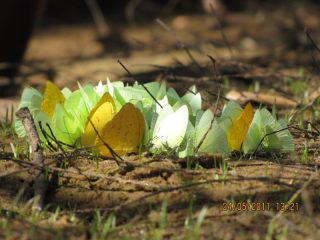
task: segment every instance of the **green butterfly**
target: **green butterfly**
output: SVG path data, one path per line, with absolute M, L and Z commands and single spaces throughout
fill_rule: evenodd
M 21 97 L 21 101 L 19 105 L 18 109 L 25 107 L 28 107 L 33 117 L 35 118 L 41 107 L 41 103 L 43 99 L 43 97 L 41 93 L 37 90 L 33 88 L 29 87 L 25 89 L 24 90 Z M 14 123 L 14 129 L 18 136 L 21 137 L 25 137 L 26 133 L 23 125 L 20 119 L 16 119 Z
M 180 99 L 186 104 L 188 104 L 190 112 L 190 115 L 196 116 L 197 112 L 202 109 L 202 101 L 201 94 L 197 92 L 197 90 L 195 86 L 191 86 L 188 90 L 187 93 Z
M 204 112 L 200 109 L 197 113 L 195 127 L 189 122 L 185 139 L 182 144 L 183 150 L 179 152 L 179 157 L 191 156 L 205 154 L 214 154 L 218 153 L 226 155 L 230 154 L 227 138 L 226 134 L 220 126 L 217 121 L 214 117 L 212 111 L 209 109 Z
M 223 132 L 228 133 L 234 122 L 241 113 L 243 110 L 239 104 L 233 101 L 229 101 L 223 108 L 220 118 L 218 120 L 220 127 L 225 131 Z
M 256 111 L 254 117 L 247 133 L 247 135 L 243 144 L 243 149 L 244 153 L 253 153 L 258 147 L 259 143 L 263 140 L 262 144 L 259 146 L 259 150 L 267 151 L 282 152 L 289 152 L 294 150 L 293 138 L 289 131 L 286 128 L 286 124 L 282 121 L 277 121 L 267 109 L 263 108 Z
M 198 149 L 198 154 L 204 154 L 202 153 L 210 154 L 219 153 L 227 155 L 230 154 L 230 150 L 229 150 L 227 137 L 225 132 L 218 122 L 214 117 L 212 111 L 208 108 L 201 116 L 201 118 L 197 117 L 200 121 L 196 124 L 195 135 L 195 145 Z

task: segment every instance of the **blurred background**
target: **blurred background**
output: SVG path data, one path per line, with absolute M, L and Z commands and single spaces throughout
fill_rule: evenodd
M 314 63 L 309 55 L 313 48 L 304 31 L 306 27 L 316 42 L 319 34 L 319 1 L 276 1 L 270 0 L 261 2 L 254 0 L 241 1 L 221 0 L 155 0 L 120 0 L 116 1 L 96 0 L 23 0 L 2 0 L 0 11 L 0 80 L 1 96 L 19 96 L 21 87 L 30 86 L 41 88 L 45 79 L 49 79 L 61 86 L 77 87 L 77 82 L 95 82 L 108 78 L 122 80 L 127 74 L 116 61 L 121 58 L 131 71 L 141 77 L 141 81 L 153 81 L 164 75 L 162 70 L 181 64 L 186 67 L 182 72 L 176 71 L 174 75 L 193 76 L 205 76 L 208 71 L 189 71 L 194 64 L 202 65 L 208 63 L 207 54 L 219 59 L 242 61 L 264 67 L 284 68 L 287 70 L 301 66 L 311 67 Z M 192 54 L 192 59 L 185 51 L 186 47 Z M 163 23 L 156 22 L 159 18 Z

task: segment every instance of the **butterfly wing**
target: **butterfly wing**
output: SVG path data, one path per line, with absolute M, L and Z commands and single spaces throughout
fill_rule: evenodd
M 63 104 L 65 100 L 65 98 L 64 96 L 56 85 L 50 81 L 46 81 L 46 85 L 43 97 L 43 100 L 41 104 L 41 111 L 47 113 L 49 117 L 52 117 L 54 113 L 56 105 L 57 104 Z
M 239 104 L 233 101 L 229 101 L 223 108 L 222 112 L 221 117 L 228 117 L 234 120 L 240 115 L 243 110 Z
M 85 101 L 82 96 L 81 92 L 78 90 L 76 90 L 67 98 L 64 104 L 65 109 L 71 114 L 75 116 L 81 124 L 83 126 L 84 126 L 87 119 L 88 114 Z
M 178 101 L 180 100 L 180 96 L 178 94 L 173 88 L 169 88 L 167 92 L 167 96 L 169 104 L 172 106 Z
M 284 130 L 279 132 L 275 132 L 281 129 L 286 128 L 280 124 L 282 122 L 278 122 L 267 109 L 263 108 L 256 111 L 250 127 L 243 145 L 243 151 L 246 153 L 251 153 L 255 151 L 263 138 L 263 141 L 260 147 L 265 151 L 289 152 L 294 150 L 293 140 L 292 136 L 288 130 Z M 266 136 L 266 134 L 271 134 L 269 133 L 273 133 L 273 134 Z
M 145 105 L 152 105 L 154 101 L 148 93 L 144 90 L 135 88 L 128 86 L 126 87 L 119 87 L 114 89 L 114 97 L 122 106 L 129 102 L 135 102 L 140 101 Z
M 243 110 L 240 106 L 240 105 L 233 101 L 229 101 L 224 107 L 222 111 L 221 117 L 218 120 L 218 122 L 221 128 L 227 133 L 229 133 L 230 130 L 236 119 L 239 117 Z
M 40 138 L 43 142 L 50 141 L 50 139 L 45 137 L 42 132 L 40 128 L 40 123 L 44 131 L 51 136 L 51 133 L 48 127 L 49 126 L 52 130 L 52 120 L 46 113 L 39 111 L 34 118 L 34 120 L 36 127 L 38 133 Z
M 94 88 L 97 94 L 101 97 L 106 93 L 108 88 L 107 85 L 103 85 L 102 81 L 99 81 L 98 85 Z
M 185 136 L 187 128 L 188 122 L 188 110 L 187 106 L 182 106 L 174 113 L 170 105 L 166 105 L 160 112 L 155 124 L 152 137 L 153 148 L 163 150 L 166 146 L 170 148 L 174 148 L 179 147 Z
M 64 106 L 58 103 L 57 105 L 56 103 L 56 108 L 54 114 L 52 118 L 52 130 L 55 135 L 56 139 L 66 144 L 73 145 L 74 145 L 83 132 L 83 129 L 81 124 L 75 117 L 75 116 L 69 113 L 65 110 Z
M 195 86 L 191 86 L 188 91 L 181 99 L 182 99 L 184 103 L 188 104 L 188 106 L 190 106 L 191 114 L 195 116 L 198 110 L 201 110 L 202 105 L 202 101 L 201 94 L 196 92 L 198 91 L 197 90 Z
M 251 123 L 254 115 L 254 112 L 251 104 L 249 102 L 244 109 L 234 122 L 228 133 L 228 140 L 229 146 L 231 151 L 240 151 L 241 147 Z
M 41 106 L 41 101 L 42 103 L 43 98 L 42 94 L 37 90 L 33 88 L 29 87 L 23 91 L 21 98 L 21 101 L 19 105 L 19 108 L 26 107 L 28 107 L 31 112 L 32 113 L 37 110 L 40 110 Z
M 218 153 L 229 154 L 229 149 L 228 144 L 227 137 L 225 133 L 218 123 L 214 118 L 212 111 L 209 109 L 203 113 L 199 122 L 196 127 L 195 144 L 198 149 L 198 153 L 202 153 L 211 154 Z
M 181 159 L 182 158 L 189 156 L 194 156 L 195 152 L 194 140 L 195 134 L 195 129 L 192 123 L 189 120 L 188 124 L 185 137 L 182 143 L 181 144 L 181 151 L 179 151 L 178 155 Z
M 277 122 L 272 126 L 267 125 L 266 127 L 266 131 L 269 135 L 266 138 L 264 142 L 264 147 L 265 145 L 266 150 L 270 151 L 281 152 L 289 152 L 294 151 L 294 147 L 293 138 L 289 131 L 285 128 L 287 127 L 283 127 Z
M 125 87 L 124 86 L 124 83 L 121 81 L 119 81 L 111 82 L 109 78 L 107 78 L 107 92 L 109 92 L 109 93 L 114 99 L 115 95 L 114 97 L 114 91 L 115 89 L 120 87 L 121 88 Z
M 66 99 L 70 97 L 72 95 L 72 91 L 68 88 L 66 87 L 62 89 L 61 92 L 64 96 Z
M 93 146 L 95 143 L 97 136 L 97 134 L 95 130 L 95 128 L 99 134 L 101 130 L 102 130 L 109 121 L 111 121 L 115 114 L 115 104 L 112 97 L 111 96 L 108 92 L 106 92 L 97 104 L 91 111 L 88 117 L 90 120 L 87 120 L 85 125 L 84 132 L 81 138 L 81 144 L 84 146 Z
M 245 139 L 243 143 L 242 149 L 245 154 L 254 152 L 257 148 L 260 142 L 263 137 L 261 130 L 260 128 L 259 130 L 258 124 L 255 123 L 254 118 L 250 126 Z
M 102 129 L 100 133 L 103 142 L 98 136 L 95 141 L 98 150 L 100 154 L 111 158 L 112 154 L 104 144 L 105 141 L 118 155 L 122 156 L 128 153 L 133 152 L 137 152 L 142 141 L 145 127 L 145 122 L 143 116 L 140 111 L 136 108 L 130 103 L 125 104 L 121 110 L 115 115 L 113 119 L 106 124 Z
M 144 85 L 153 96 L 156 97 L 158 93 L 160 88 L 160 84 L 157 82 L 151 82 L 144 84 Z M 135 85 L 134 88 L 144 91 L 146 90 L 142 87 L 144 86 L 139 85 Z

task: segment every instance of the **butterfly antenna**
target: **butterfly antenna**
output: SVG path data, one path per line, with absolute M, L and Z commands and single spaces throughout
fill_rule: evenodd
M 156 19 L 156 22 L 163 28 L 168 32 L 171 33 L 174 38 L 175 39 L 178 46 L 185 51 L 192 62 L 198 69 L 199 70 L 201 71 L 201 67 L 195 59 L 188 48 L 185 45 L 177 36 L 175 32 L 166 24 L 161 20 L 160 19 Z
M 141 85 L 151 97 L 162 109 L 163 107 L 159 102 L 151 93 L 145 86 L 142 82 Z M 136 80 L 129 70 L 128 70 L 120 60 L 118 60 L 118 62 L 124 69 L 132 79 Z
M 320 53 L 320 49 L 315 42 L 311 36 L 307 28 L 305 28 L 304 31 L 313 48 Z M 311 54 L 313 62 L 318 72 L 320 72 L 320 64 L 318 60 L 317 60 L 315 55 L 313 50 L 312 52 L 312 56 Z

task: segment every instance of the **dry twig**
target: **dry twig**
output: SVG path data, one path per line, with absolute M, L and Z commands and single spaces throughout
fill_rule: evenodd
M 23 125 L 26 131 L 31 147 L 33 155 L 33 163 L 34 163 L 40 166 L 40 169 L 36 170 L 35 169 L 34 191 L 34 208 L 38 210 L 42 210 L 47 187 L 44 171 L 44 159 L 42 150 L 41 145 L 41 141 L 38 135 L 34 121 L 30 112 L 28 108 L 25 107 L 20 109 L 16 112 L 16 116 L 21 119 Z

